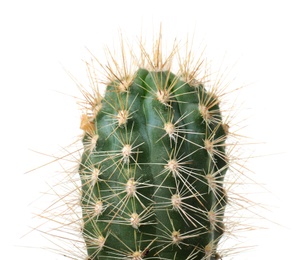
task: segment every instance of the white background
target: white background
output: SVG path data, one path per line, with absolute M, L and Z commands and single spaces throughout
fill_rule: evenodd
M 158 28 L 159 21 L 163 23 L 164 31 L 183 39 L 187 33 L 193 33 L 207 45 L 208 58 L 215 59 L 216 66 L 223 59 L 227 65 L 235 65 L 231 72 L 235 85 L 246 85 L 239 97 L 245 108 L 241 114 L 246 117 L 244 133 L 251 138 L 248 142 L 257 144 L 249 146 L 254 158 L 250 160 L 251 178 L 264 185 L 252 199 L 267 205 L 267 211 L 260 211 L 269 221 L 253 220 L 254 225 L 269 228 L 244 234 L 246 243 L 256 245 L 253 249 L 237 255 L 233 259 L 253 260 L 260 259 L 303 259 L 304 211 L 303 169 L 304 153 L 304 132 L 303 127 L 304 111 L 305 66 L 304 7 L 302 1 L 193 1 L 157 1 L 114 1 L 54 1 L 11 1 L 0 1 L 0 70 L 1 170 L 0 207 L 1 241 L 0 246 L 1 254 L 8 259 L 64 259 L 45 250 L 36 249 L 44 244 L 37 234 L 21 237 L 28 232 L 28 226 L 32 224 L 31 213 L 36 210 L 34 201 L 47 188 L 46 182 L 58 165 L 50 166 L 25 175 L 26 171 L 48 162 L 51 158 L 37 154 L 31 150 L 51 154 L 72 142 L 80 134 L 79 127 L 80 112 L 73 96 L 79 95 L 75 84 L 67 75 L 63 68 L 67 69 L 82 81 L 85 77 L 85 68 L 82 60 L 90 57 L 86 48 L 97 54 L 102 53 L 104 44 L 111 44 L 120 27 L 130 39 L 139 36 L 142 30 L 143 35 L 148 35 Z

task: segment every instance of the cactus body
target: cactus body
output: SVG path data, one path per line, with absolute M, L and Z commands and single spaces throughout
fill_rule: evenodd
M 224 176 L 228 168 L 228 161 L 225 148 L 228 131 L 221 114 L 217 95 L 212 91 L 207 90 L 204 83 L 179 73 L 175 75 L 168 69 L 140 68 L 127 79 L 116 77 L 108 84 L 104 97 L 95 104 L 91 114 L 84 115 L 82 119 L 82 128 L 85 132 L 83 139 L 84 149 L 79 169 L 82 185 L 81 203 L 83 218 L 83 236 L 87 247 L 88 259 L 96 260 L 125 259 L 139 260 L 144 259 L 206 260 L 218 259 L 217 246 L 224 232 L 223 216 L 227 200 L 223 184 Z

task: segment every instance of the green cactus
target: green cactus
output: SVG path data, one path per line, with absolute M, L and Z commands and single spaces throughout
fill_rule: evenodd
M 84 131 L 83 144 L 84 148 L 79 169 L 81 181 L 81 201 L 83 225 L 82 232 L 89 260 L 127 259 L 138 260 L 144 259 L 199 260 L 219 260 L 218 244 L 225 231 L 224 218 L 225 208 L 227 204 L 227 194 L 224 183 L 224 178 L 229 166 L 229 161 L 226 142 L 229 131 L 221 112 L 217 86 L 208 86 L 204 79 L 196 79 L 200 65 L 200 61 L 190 70 L 191 58 L 179 62 L 180 68 L 176 74 L 171 72 L 174 57 L 178 52 L 176 47 L 165 60 L 162 56 L 160 37 L 151 56 L 141 47 L 144 62 L 139 62 L 139 67 L 134 71 L 115 72 L 121 67 L 115 62 L 116 70 L 106 66 L 102 66 L 106 71 L 109 79 L 104 96 L 97 89 L 90 103 L 91 109 L 82 116 L 81 127 Z M 123 54 L 123 70 L 127 68 Z

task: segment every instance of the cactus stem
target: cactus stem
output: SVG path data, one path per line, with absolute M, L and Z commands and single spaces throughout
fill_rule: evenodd
M 79 224 L 77 238 L 71 241 L 81 254 L 77 259 L 75 253 L 68 249 L 71 259 L 94 260 L 102 259 L 135 260 L 153 259 L 172 260 L 217 260 L 221 258 L 217 251 L 222 250 L 223 241 L 235 227 L 235 210 L 243 207 L 244 198 L 230 190 L 241 174 L 242 162 L 233 153 L 241 137 L 229 131 L 230 119 L 227 115 L 228 110 L 222 109 L 224 92 L 219 91 L 220 79 L 210 81 L 208 70 L 202 71 L 205 62 L 201 56 L 196 61 L 187 41 L 185 52 L 179 50 L 176 41 L 166 57 L 162 51 L 162 35 L 160 30 L 159 38 L 153 45 L 153 53 L 149 54 L 141 41 L 140 46 L 141 55 L 137 59 L 132 51 L 127 51 L 123 39 L 121 41 L 121 51 L 116 54 L 107 50 L 108 60 L 103 66 L 93 55 L 94 60 L 102 70 L 104 79 L 99 77 L 93 64 L 87 64 L 87 69 L 90 80 L 91 91 L 87 91 L 78 83 L 85 100 L 80 102 L 82 109 L 81 124 L 83 149 L 77 149 L 74 153 L 83 152 L 78 161 L 78 179 L 73 178 L 73 188 L 77 196 L 76 202 L 66 202 L 66 195 L 61 198 L 75 217 L 71 222 Z M 63 220 L 58 221 L 65 229 L 67 226 L 64 212 Z M 105 93 L 99 92 L 101 82 L 106 89 Z M 226 176 L 227 172 L 236 174 L 232 179 Z M 79 233 L 84 239 L 79 243 Z M 174 64 L 178 55 L 178 64 Z M 73 151 L 69 155 L 74 156 Z

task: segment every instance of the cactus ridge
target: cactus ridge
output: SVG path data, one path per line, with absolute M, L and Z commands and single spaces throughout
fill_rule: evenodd
M 91 98 L 90 110 L 82 116 L 81 127 L 84 131 L 83 142 L 84 149 L 79 168 L 79 174 L 81 178 L 81 201 L 83 225 L 82 232 L 86 244 L 88 259 L 129 259 L 133 260 L 154 259 L 194 260 L 198 259 L 215 260 L 220 258 L 217 248 L 220 240 L 225 232 L 224 215 L 227 202 L 227 192 L 224 186 L 224 180 L 229 164 L 227 147 L 228 125 L 224 122 L 216 87 L 208 89 L 204 80 L 195 78 L 202 63 L 198 61 L 194 68 L 190 70 L 191 60 L 180 62 L 180 70 L 177 74 L 171 73 L 172 59 L 176 53 L 176 49 L 164 60 L 161 50 L 161 36 L 151 57 L 142 49 L 146 66 L 142 63 L 135 72 L 115 72 L 119 67 L 115 62 L 115 69 L 104 67 L 109 79 L 104 96 L 97 90 Z

